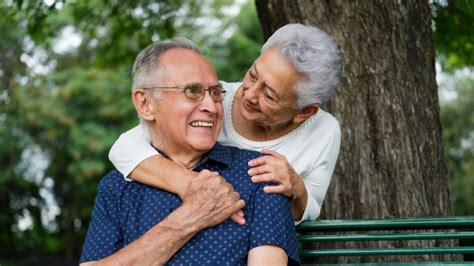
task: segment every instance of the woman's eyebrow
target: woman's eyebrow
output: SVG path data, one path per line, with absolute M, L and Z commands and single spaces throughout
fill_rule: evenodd
M 265 82 L 265 87 L 272 91 L 272 93 L 278 97 L 279 97 L 279 96 L 273 88 L 266 83 Z M 257 67 L 255 62 L 252 66 L 254 69 L 257 75 L 258 75 L 258 72 Z

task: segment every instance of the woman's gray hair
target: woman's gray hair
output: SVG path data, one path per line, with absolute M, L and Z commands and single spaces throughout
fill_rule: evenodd
M 297 101 L 295 108 L 300 109 L 312 103 L 321 103 L 329 99 L 333 94 L 340 80 L 342 69 L 342 60 L 340 51 L 332 37 L 317 27 L 299 24 L 289 24 L 280 28 L 266 41 L 261 50 L 261 54 L 271 47 L 276 47 L 283 56 L 293 65 L 297 72 L 303 75 L 303 79 L 296 84 Z
M 188 39 L 180 37 L 176 37 L 178 38 L 169 39 L 162 41 L 156 42 L 151 44 L 142 50 L 137 57 L 133 66 L 132 73 L 132 91 L 141 88 L 149 86 L 153 86 L 153 84 L 159 80 L 161 72 L 155 70 L 159 62 L 159 57 L 167 51 L 174 48 L 182 48 L 191 50 L 201 54 L 200 50 L 197 47 L 193 42 Z

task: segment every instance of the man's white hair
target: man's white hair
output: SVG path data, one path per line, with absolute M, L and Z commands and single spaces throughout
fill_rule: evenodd
M 201 54 L 201 52 L 193 42 L 185 38 L 180 37 L 157 42 L 151 44 L 142 50 L 137 57 L 133 66 L 132 73 L 132 91 L 141 88 L 148 87 L 159 81 L 163 73 L 156 69 L 159 63 L 160 56 L 170 49 L 178 48 L 182 48 L 191 50 Z M 154 97 L 158 97 L 159 90 L 155 90 Z

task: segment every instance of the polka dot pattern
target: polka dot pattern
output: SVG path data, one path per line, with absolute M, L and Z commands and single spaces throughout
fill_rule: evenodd
M 203 230 L 195 236 L 172 257 L 168 265 L 246 265 L 247 255 L 250 249 L 263 245 L 274 245 L 283 248 L 288 255 L 290 264 L 299 264 L 296 241 L 294 223 L 290 210 L 289 200 L 279 194 L 267 194 L 263 192 L 263 187 L 268 184 L 254 184 L 247 174 L 249 160 L 262 155 L 256 152 L 216 144 L 213 150 L 204 155 L 195 171 L 206 169 L 219 172 L 239 193 L 246 203 L 244 211 L 247 223 L 242 226 L 236 224 L 229 219 L 217 226 Z M 84 262 L 98 260 L 114 253 L 134 241 L 180 206 L 182 201 L 176 195 L 135 182 L 126 182 L 123 177 L 118 171 L 114 170 L 104 177 L 100 183 L 92 215 L 80 262 Z

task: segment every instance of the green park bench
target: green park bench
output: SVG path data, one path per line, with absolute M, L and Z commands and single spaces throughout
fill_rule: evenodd
M 469 239 L 474 241 L 474 216 L 457 217 L 416 218 L 398 219 L 358 220 L 323 220 L 304 222 L 296 227 L 300 258 L 304 261 L 310 257 L 369 256 L 381 257 L 397 255 L 451 254 L 474 254 L 474 242 L 467 246 L 441 246 L 429 244 L 423 247 L 392 247 L 395 245 L 380 245 L 376 248 L 340 248 L 326 249 L 318 249 L 308 243 L 318 243 L 337 242 L 342 243 L 352 241 L 399 241 L 422 240 L 456 240 L 455 244 L 459 240 Z M 462 262 L 449 262 L 449 264 L 467 264 L 474 265 L 474 261 L 466 261 Z M 399 264 L 412 265 L 413 261 Z M 380 265 L 371 262 L 369 265 Z M 385 265 L 392 265 L 392 262 Z

